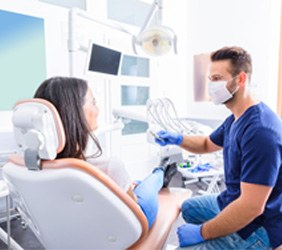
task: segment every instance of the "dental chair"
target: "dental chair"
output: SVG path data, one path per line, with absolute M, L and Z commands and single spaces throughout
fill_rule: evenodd
M 186 189 L 163 189 L 159 195 L 159 212 L 153 227 L 149 230 L 146 218 L 138 204 L 134 201 L 109 177 L 96 167 L 82 160 L 71 158 L 55 159 L 57 155 L 64 148 L 65 138 L 63 126 L 57 111 L 52 104 L 45 100 L 39 99 L 30 99 L 17 103 L 14 108 L 12 120 L 13 122 L 15 138 L 22 154 L 12 156 L 3 168 L 3 176 L 9 187 L 18 209 L 26 222 L 46 249 L 164 249 L 167 237 L 173 224 L 178 217 L 182 201 L 191 196 L 191 191 Z

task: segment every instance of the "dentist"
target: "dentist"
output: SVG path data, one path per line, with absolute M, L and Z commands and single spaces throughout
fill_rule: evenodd
M 159 130 L 158 135 L 163 140 L 155 140 L 162 146 L 173 144 L 194 153 L 208 153 L 223 149 L 225 177 L 226 190 L 218 195 L 208 195 L 195 197 L 187 200 L 182 204 L 182 214 L 186 224 L 179 227 L 177 231 L 180 247 L 186 247 L 186 249 L 268 249 L 282 247 L 282 123 L 280 118 L 265 104 L 254 97 L 251 93 L 249 86 L 252 73 L 252 64 L 250 55 L 243 49 L 239 47 L 224 47 L 212 53 L 208 84 L 209 94 L 215 104 L 223 104 L 233 113 L 209 136 L 194 136 L 178 134 Z

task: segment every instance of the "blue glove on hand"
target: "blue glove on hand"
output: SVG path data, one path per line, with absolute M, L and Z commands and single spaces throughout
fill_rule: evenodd
M 203 242 L 204 240 L 201 234 L 201 229 L 202 225 L 189 224 L 185 224 L 177 228 L 177 233 L 180 247 L 185 247 L 197 244 Z
M 159 131 L 157 134 L 160 138 L 161 139 L 155 138 L 155 142 L 162 146 L 171 145 L 180 145 L 183 141 L 184 138 L 182 134 L 172 133 L 174 132 L 163 131 Z

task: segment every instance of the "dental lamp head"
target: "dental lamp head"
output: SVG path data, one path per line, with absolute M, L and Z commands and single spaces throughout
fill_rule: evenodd
M 160 25 L 156 25 L 158 26 L 154 26 L 150 27 L 139 33 L 137 37 L 133 37 L 133 50 L 137 55 L 137 51 L 136 46 L 140 46 L 144 52 L 148 55 L 153 56 L 161 56 L 165 55 L 170 52 L 172 48 L 174 49 L 174 53 L 177 54 L 176 43 L 176 36 L 172 29 L 168 27 Z
M 175 54 L 177 54 L 176 41 L 176 35 L 172 29 L 166 26 L 162 25 L 162 10 L 163 12 L 162 0 L 154 0 L 151 6 L 151 8 L 142 28 L 137 36 L 133 36 L 132 42 L 133 50 L 137 55 L 137 46 L 141 47 L 145 54 L 156 57 L 165 55 L 173 49 Z M 156 24 L 152 25 L 152 20 L 155 16 L 156 20 Z

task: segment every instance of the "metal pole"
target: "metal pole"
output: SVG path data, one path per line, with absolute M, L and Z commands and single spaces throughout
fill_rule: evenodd
M 7 242 L 8 250 L 10 250 L 10 245 L 11 247 L 10 240 L 11 231 L 10 222 L 10 200 L 9 193 L 6 197 L 6 203 L 7 219 Z

